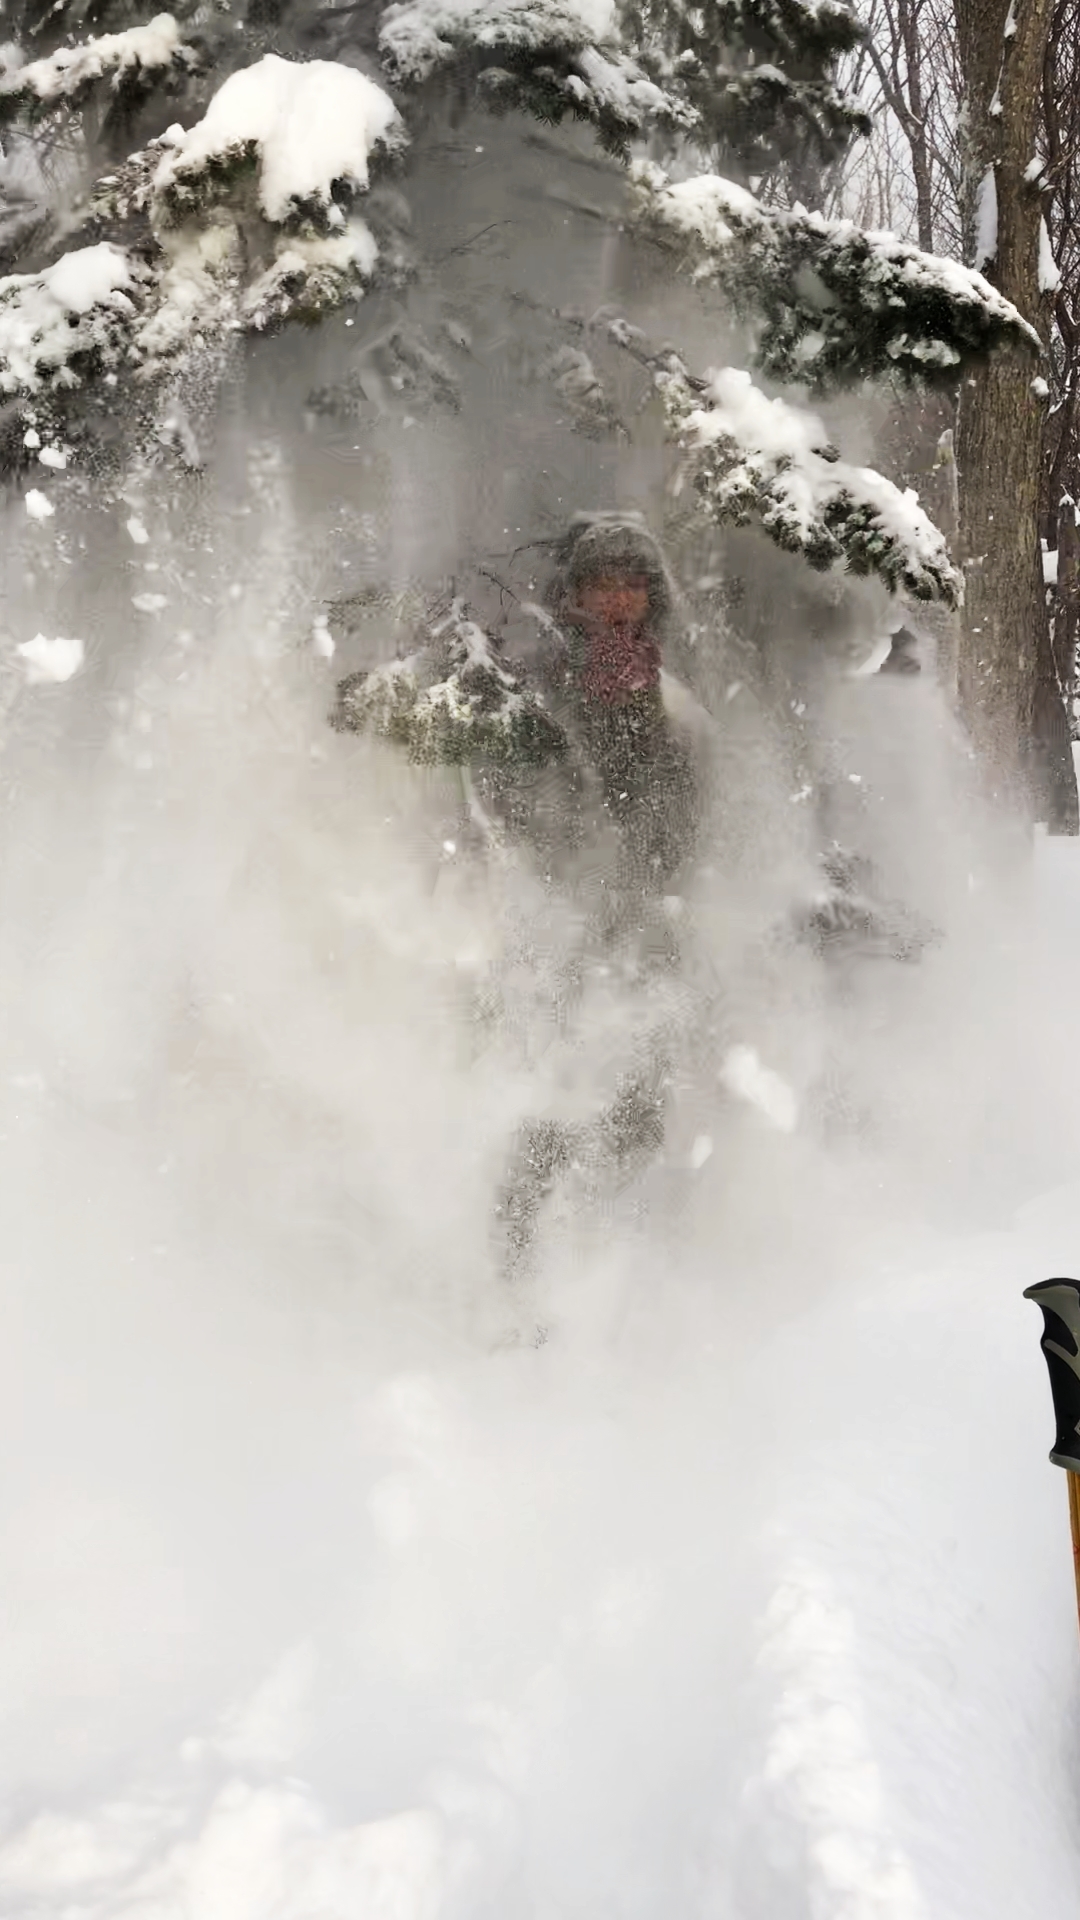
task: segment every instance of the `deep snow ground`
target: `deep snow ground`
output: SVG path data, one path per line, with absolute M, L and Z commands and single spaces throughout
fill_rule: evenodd
M 844 1037 L 879 1121 L 866 1143 L 779 1136 L 750 1113 L 696 1172 L 677 1225 L 624 1222 L 546 1278 L 547 1345 L 513 1344 L 483 1225 L 500 1143 L 531 1093 L 520 1061 L 462 1047 L 458 984 L 501 936 L 482 899 L 443 883 L 374 776 L 323 742 L 323 696 L 222 628 L 211 662 L 164 630 L 119 691 L 92 659 L 83 681 L 21 694 L 4 770 L 0 1243 L 3 1247 L 0 1914 L 11 1920 L 819 1920 L 1072 1920 L 1080 1862 L 1080 1673 L 1063 1480 L 1045 1461 L 1053 1427 L 1028 1282 L 1076 1266 L 1080 1119 L 1072 993 L 1080 950 L 1080 853 L 1043 844 L 1033 879 L 1004 885 L 911 982 L 874 986 Z

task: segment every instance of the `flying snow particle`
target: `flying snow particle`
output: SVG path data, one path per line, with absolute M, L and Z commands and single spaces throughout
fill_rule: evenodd
M 690 1154 L 690 1166 L 695 1171 L 700 1170 L 713 1155 L 713 1141 L 708 1135 L 702 1134 L 696 1137 L 693 1143 Z
M 312 629 L 312 649 L 318 657 L 328 660 L 334 657 L 336 649 L 335 642 L 329 630 L 326 615 L 321 615 L 315 618 Z
M 64 450 L 54 445 L 48 445 L 41 448 L 37 455 L 40 463 L 54 470 L 61 471 L 66 469 L 68 456 Z
M 779 1074 L 764 1065 L 753 1048 L 746 1045 L 737 1045 L 728 1051 L 720 1071 L 720 1081 L 729 1092 L 753 1106 L 778 1130 L 787 1133 L 794 1132 L 798 1119 L 797 1101 L 792 1090 Z
M 22 660 L 28 684 L 57 683 L 69 680 L 82 666 L 85 655 L 85 647 L 82 639 L 58 637 L 51 639 L 39 632 L 32 640 L 19 644 L 15 650 Z
M 27 429 L 23 437 L 23 443 L 26 448 L 33 450 L 41 447 L 41 437 L 37 430 L 31 427 Z
M 42 521 L 54 515 L 55 510 L 52 504 L 46 496 L 37 489 L 29 489 L 25 496 L 25 503 L 26 511 L 32 519 Z
M 150 536 L 142 521 L 134 515 L 126 521 L 126 531 L 133 542 L 137 545 L 144 545 L 149 542 Z
M 149 614 L 157 614 L 169 604 L 166 596 L 147 592 L 132 597 L 132 604 L 137 611 Z

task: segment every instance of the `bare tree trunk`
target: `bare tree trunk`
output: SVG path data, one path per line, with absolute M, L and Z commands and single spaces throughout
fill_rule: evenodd
M 1008 806 L 1047 815 L 1044 795 L 1034 795 L 1031 747 L 1040 662 L 1043 668 L 1040 707 L 1045 746 L 1061 784 L 1075 783 L 1048 722 L 1050 645 L 1038 539 L 1040 464 L 1046 398 L 1031 389 L 1036 367 L 1020 353 L 1000 354 L 961 388 L 957 433 L 961 557 L 967 586 L 958 668 L 959 701 L 992 794 Z M 965 226 L 968 254 L 1036 326 L 1048 320 L 1048 302 L 1039 285 L 1041 199 L 1038 182 L 1028 177 L 1039 124 L 1043 64 L 1053 0 L 1029 0 L 1015 8 L 1006 0 L 957 0 L 956 21 L 965 88 L 966 178 Z

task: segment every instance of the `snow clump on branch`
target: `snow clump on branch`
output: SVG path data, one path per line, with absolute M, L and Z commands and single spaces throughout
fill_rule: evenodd
M 369 162 L 374 149 L 392 150 L 405 144 L 405 130 L 396 106 L 384 90 L 355 69 L 330 61 L 291 62 L 271 54 L 228 78 L 215 95 L 205 116 L 188 132 L 179 131 L 153 177 L 154 193 L 176 210 L 201 206 L 218 172 L 254 158 L 258 171 L 258 205 L 269 221 L 279 224 L 306 209 L 318 209 L 334 225 L 344 225 L 344 217 L 334 200 L 334 188 L 339 181 L 357 193 L 369 188 Z

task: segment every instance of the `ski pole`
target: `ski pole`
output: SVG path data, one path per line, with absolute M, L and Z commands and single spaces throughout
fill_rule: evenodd
M 1057 1430 L 1055 1442 L 1048 1458 L 1066 1471 L 1078 1611 L 1080 1617 L 1080 1282 L 1072 1278 L 1056 1277 L 1025 1289 L 1023 1297 L 1035 1301 L 1043 1313 L 1044 1327 L 1040 1345 L 1047 1362 Z

